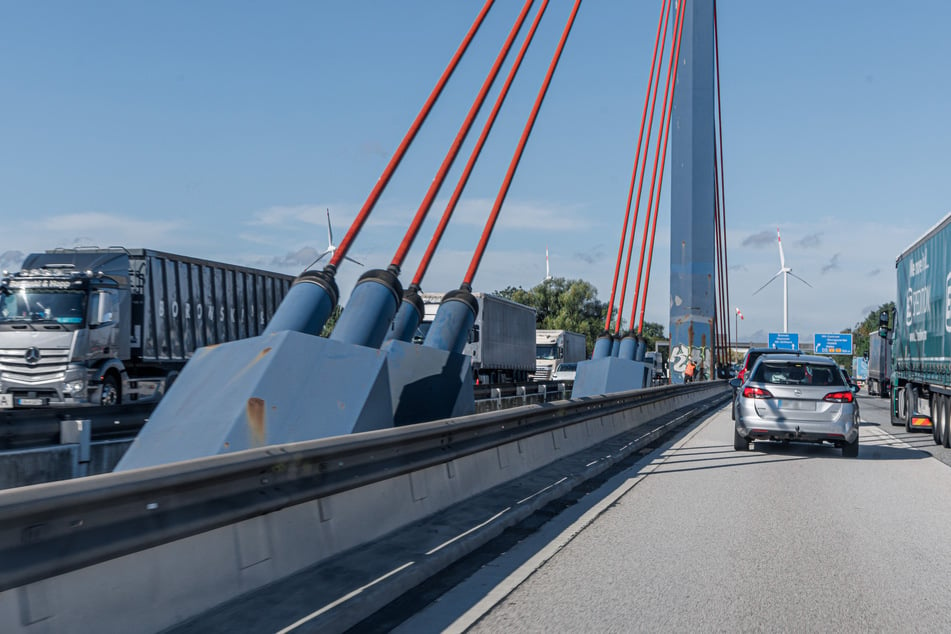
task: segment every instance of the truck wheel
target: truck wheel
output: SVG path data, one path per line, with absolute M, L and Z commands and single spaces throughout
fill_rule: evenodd
M 105 406 L 114 406 L 120 404 L 121 400 L 121 394 L 118 381 L 114 374 L 108 374 L 104 377 L 100 393 L 100 405 Z
M 938 397 L 942 400 L 941 416 L 939 420 L 941 432 L 940 437 L 942 446 L 946 448 L 951 448 L 951 412 L 949 412 L 949 407 L 951 407 L 951 398 L 945 395 L 941 395 Z
M 932 433 L 934 444 L 939 446 L 941 443 L 941 427 L 940 422 L 942 414 L 943 405 L 941 396 L 937 394 L 933 394 L 931 398 L 931 407 L 930 407 L 932 419 Z
M 911 433 L 913 432 L 912 421 L 915 411 L 914 406 L 916 399 L 914 393 L 914 388 L 910 385 L 906 385 L 904 392 L 905 410 L 903 419 L 904 419 L 906 432 Z
M 894 426 L 898 426 L 904 424 L 904 403 L 903 388 L 899 388 L 895 392 L 892 398 L 890 398 L 890 423 Z

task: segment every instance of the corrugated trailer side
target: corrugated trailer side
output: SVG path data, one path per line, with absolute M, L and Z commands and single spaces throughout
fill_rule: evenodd
M 131 250 L 133 277 L 133 359 L 137 362 L 153 364 L 183 363 L 200 347 L 235 340 L 260 334 L 290 287 L 292 276 L 150 250 Z
M 479 326 L 479 342 L 467 345 L 464 353 L 472 355 L 474 368 L 483 373 L 491 371 L 501 371 L 512 380 L 523 381 L 535 369 L 535 330 L 536 316 L 533 308 L 496 296 L 482 293 L 474 293 L 481 307 L 476 322 Z
M 896 259 L 897 294 L 892 351 L 892 408 L 893 422 L 903 423 L 910 429 L 919 425 L 928 427 L 936 413 L 945 427 L 951 393 L 951 213 Z M 937 424 L 934 429 L 936 441 L 950 442 L 951 432 L 942 432 Z M 945 433 L 945 439 L 939 438 L 941 433 Z

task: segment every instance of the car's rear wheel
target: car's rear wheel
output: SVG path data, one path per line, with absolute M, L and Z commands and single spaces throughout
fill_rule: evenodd
M 734 449 L 738 451 L 748 451 L 750 448 L 750 441 L 739 433 L 734 426 Z
M 842 445 L 842 453 L 843 457 L 850 458 L 854 458 L 858 456 L 859 448 L 859 440 L 858 435 L 854 442 L 849 443 Z

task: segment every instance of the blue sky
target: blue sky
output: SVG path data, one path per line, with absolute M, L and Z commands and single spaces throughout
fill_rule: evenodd
M 338 243 L 477 13 L 481 1 L 338 2 L 0 2 L 0 251 L 3 268 L 16 268 L 20 253 L 80 244 L 140 246 L 296 273 L 326 246 L 325 209 L 330 209 Z M 788 264 L 814 288 L 790 280 L 790 329 L 805 337 L 850 326 L 895 294 L 894 261 L 899 252 L 951 210 L 950 43 L 944 33 L 951 7 L 934 0 L 899 6 L 881 1 L 752 3 L 723 0 L 719 4 L 731 305 L 741 307 L 740 338 L 759 337 L 782 328 L 782 283 L 751 294 L 780 268 L 774 230 L 781 228 Z M 589 280 L 608 298 L 660 2 L 590 1 L 584 2 L 475 283 L 476 291 L 535 285 L 545 277 L 545 246 L 549 246 L 552 275 Z M 375 268 L 387 265 L 521 4 L 499 1 L 349 255 Z M 566 0 L 554 0 L 423 287 L 430 292 L 458 287 L 570 8 Z M 646 319 L 666 323 L 668 302 L 667 197 L 665 191 Z M 437 202 L 404 267 L 407 285 L 443 206 Z M 363 268 L 347 263 L 337 277 L 345 297 Z M 465 148 L 438 200 L 445 202 L 472 143 Z

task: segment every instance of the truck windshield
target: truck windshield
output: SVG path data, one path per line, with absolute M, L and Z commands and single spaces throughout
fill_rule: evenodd
M 84 291 L 43 290 L 38 289 L 20 289 L 8 295 L 3 295 L 0 304 L 0 323 L 19 321 L 53 321 L 63 324 L 71 324 L 78 325 L 84 322 L 86 295 Z
M 536 359 L 547 359 L 551 360 L 556 358 L 557 354 L 557 345 L 536 345 Z

